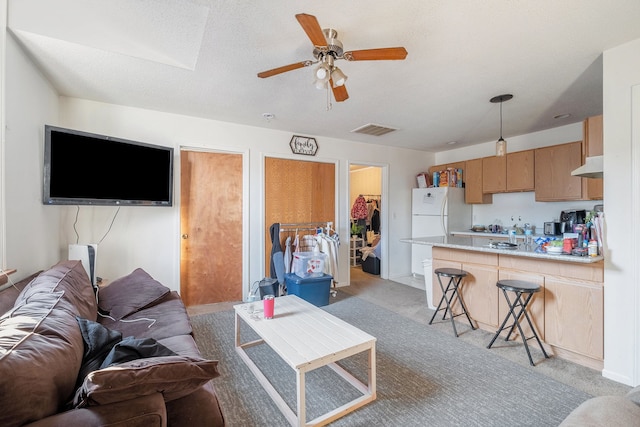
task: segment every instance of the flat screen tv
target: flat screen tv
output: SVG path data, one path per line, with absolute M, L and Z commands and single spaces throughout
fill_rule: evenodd
M 47 205 L 113 205 L 172 206 L 173 196 L 173 148 L 155 145 L 47 125 L 45 125 L 43 203 Z

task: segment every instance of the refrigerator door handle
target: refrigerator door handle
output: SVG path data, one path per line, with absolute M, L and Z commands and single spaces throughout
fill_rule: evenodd
M 447 236 L 448 232 L 445 221 L 445 211 L 447 204 L 447 200 L 448 198 L 446 194 L 443 198 L 441 205 L 440 217 L 441 221 L 442 230 L 445 236 Z

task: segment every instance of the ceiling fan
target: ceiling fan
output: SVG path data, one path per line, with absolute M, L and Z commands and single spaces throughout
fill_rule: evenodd
M 334 97 L 337 102 L 345 101 L 349 97 L 344 83 L 348 77 L 334 64 L 336 60 L 344 59 L 351 61 L 376 60 L 404 60 L 408 54 L 404 47 L 383 48 L 348 51 L 344 51 L 342 42 L 337 39 L 337 31 L 333 29 L 321 29 L 315 16 L 307 14 L 297 14 L 296 18 L 314 46 L 313 53 L 314 60 L 307 60 L 287 65 L 258 73 L 258 77 L 265 78 L 319 63 L 314 73 L 315 77 L 315 84 L 318 89 L 323 89 L 331 87 Z

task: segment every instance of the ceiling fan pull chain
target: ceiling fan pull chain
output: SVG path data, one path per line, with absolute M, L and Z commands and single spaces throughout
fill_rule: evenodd
M 331 96 L 330 90 L 329 88 L 330 84 L 328 81 L 326 85 L 327 95 L 327 111 L 331 110 L 332 109 Z

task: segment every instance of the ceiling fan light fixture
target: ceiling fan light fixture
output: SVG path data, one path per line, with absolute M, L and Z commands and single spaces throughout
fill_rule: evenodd
M 348 78 L 338 67 L 334 67 L 334 68 L 331 74 L 332 79 L 335 87 L 343 86 Z
M 328 84 L 328 80 L 324 80 L 316 79 L 314 82 L 314 87 L 315 85 L 316 89 L 321 90 L 326 89 Z
M 496 156 L 501 157 L 506 155 L 507 143 L 502 136 L 502 106 L 503 102 L 507 101 L 513 98 L 513 94 L 502 94 L 504 95 L 499 95 L 492 98 L 490 100 L 491 103 L 500 103 L 500 137 L 496 143 Z
M 326 64 L 322 63 L 317 67 L 315 71 L 315 75 L 316 79 L 326 81 L 329 79 L 330 75 L 330 70 L 328 66 Z

